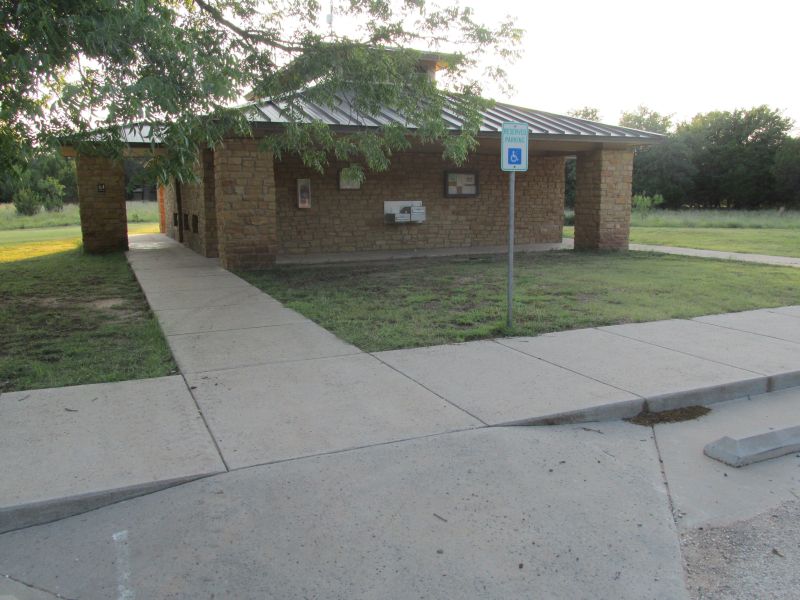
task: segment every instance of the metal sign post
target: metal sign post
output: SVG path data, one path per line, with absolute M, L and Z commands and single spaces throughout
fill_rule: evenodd
M 527 124 L 515 122 L 506 122 L 502 124 L 501 145 L 501 170 L 509 173 L 509 203 L 508 246 L 508 275 L 507 298 L 507 328 L 513 328 L 513 289 L 514 285 L 513 276 L 515 220 L 515 175 L 517 171 L 524 172 L 528 170 L 528 138 L 529 132 Z

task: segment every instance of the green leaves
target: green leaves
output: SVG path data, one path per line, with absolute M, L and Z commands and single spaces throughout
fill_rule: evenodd
M 409 145 L 407 125 L 422 142 L 443 144 L 445 157 L 460 163 L 474 146 L 481 101 L 481 77 L 503 80 L 504 71 L 491 64 L 484 75 L 471 72 L 482 55 L 514 56 L 522 35 L 509 20 L 493 27 L 475 22 L 471 9 L 452 6 L 440 8 L 419 0 L 335 0 L 335 28 L 340 18 L 345 25 L 332 31 L 321 20 L 328 7 L 314 0 L 88 0 L 80 2 L 0 0 L 5 20 L 0 36 L 0 166 L 7 168 L 23 160 L 23 148 L 56 139 L 78 146 L 79 150 L 118 157 L 126 148 L 119 137 L 123 127 L 141 126 L 158 134 L 150 140 L 164 145 L 148 160 L 148 168 L 161 179 L 190 179 L 199 148 L 216 146 L 227 134 L 251 135 L 246 106 L 230 109 L 249 91 L 254 99 L 270 98 L 280 103 L 287 125 L 264 142 L 277 154 L 295 152 L 312 168 L 323 169 L 331 158 L 352 161 L 355 169 L 386 169 L 392 153 Z M 306 100 L 369 118 L 387 109 L 408 116 L 407 124 L 384 126 L 371 124 L 350 138 L 321 124 L 305 111 Z M 453 53 L 432 55 L 405 48 L 411 45 L 436 48 L 440 43 L 459 50 Z M 446 89 L 437 89 L 420 64 L 437 69 Z M 449 127 L 441 117 L 444 108 L 452 114 Z

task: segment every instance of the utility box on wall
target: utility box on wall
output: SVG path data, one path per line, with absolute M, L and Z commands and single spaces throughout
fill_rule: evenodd
M 426 210 L 421 200 L 410 200 L 406 201 L 384 201 L 384 222 L 388 224 L 421 223 L 425 222 L 426 218 Z

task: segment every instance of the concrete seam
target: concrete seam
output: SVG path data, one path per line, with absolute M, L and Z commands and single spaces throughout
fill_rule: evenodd
M 45 589 L 15 578 L 7 574 L 0 574 L 0 576 L 19 584 L 34 590 L 45 593 L 59 599 L 64 600 L 74 600 L 72 599 L 61 595 L 46 589 Z
M 247 301 L 248 298 L 261 299 L 257 294 L 253 294 L 245 298 L 245 301 L 240 301 L 223 304 L 212 304 L 197 306 L 184 306 L 169 308 L 154 308 L 151 304 L 151 309 L 155 312 L 170 310 L 193 309 L 222 308 L 233 307 L 254 303 Z M 150 292 L 153 294 L 157 294 L 161 292 Z M 196 290 L 182 290 L 185 291 L 198 291 Z M 150 299 L 147 298 L 148 304 L 150 304 Z M 145 292 L 145 296 L 147 296 L 147 292 Z
M 418 381 L 409 375 L 380 359 L 372 353 L 366 353 L 371 357 L 403 376 L 415 383 L 454 407 L 480 422 L 485 426 L 490 425 L 472 413 Z
M 154 313 L 168 312 L 187 311 L 202 310 L 206 308 L 223 308 L 225 307 L 210 306 L 208 307 L 202 306 L 196 307 L 184 307 L 160 309 L 153 309 Z M 247 299 L 246 300 L 233 305 L 225 305 L 228 306 L 247 306 L 264 304 L 264 299 L 259 296 L 254 295 L 251 300 Z M 269 299 L 267 303 L 270 304 L 274 303 L 277 307 L 284 308 L 288 308 L 283 304 L 264 294 Z
M 725 362 L 709 358 L 699 355 L 654 343 L 636 338 L 620 333 L 606 329 L 602 330 L 603 331 L 623 338 L 642 343 L 695 358 L 721 365 L 726 366 L 758 375 L 763 376 L 769 376 L 770 374 L 752 370 L 739 366 L 730 364 Z
M 405 438 L 403 438 L 344 448 L 312 454 L 273 460 L 235 468 L 229 472 L 236 472 L 248 469 L 273 465 L 296 461 L 335 455 L 378 447 L 415 441 L 447 435 L 462 433 L 493 428 L 487 425 L 478 425 L 480 426 L 468 427 Z
M 278 364 L 283 364 L 304 362 L 317 360 L 341 358 L 352 356 L 358 356 L 368 354 L 361 351 L 343 354 L 296 359 L 291 359 L 276 361 L 272 361 L 240 365 L 200 371 L 187 371 L 186 375 L 199 375 L 207 373 L 215 373 L 245 368 Z
M 203 412 L 196 397 L 195 396 L 192 388 L 183 373 L 181 373 L 182 378 L 199 414 L 219 456 L 227 472 L 229 472 L 230 468 L 212 431 L 206 417 Z
M 656 452 L 663 483 L 666 493 L 669 512 L 672 517 L 676 529 L 675 531 L 678 538 L 678 545 L 683 567 L 682 572 L 685 585 L 688 591 L 688 582 L 686 578 L 687 572 L 687 564 L 680 538 L 680 532 L 678 523 L 675 512 L 675 507 L 670 488 L 665 468 L 665 464 L 663 460 L 655 429 L 655 425 L 650 425 L 654 445 Z
M 295 321 L 287 323 L 281 323 L 270 325 L 254 326 L 225 329 L 218 329 L 205 331 L 183 332 L 180 333 L 164 334 L 168 337 L 175 337 L 191 335 L 202 335 L 227 332 L 236 331 L 241 331 L 257 329 L 262 329 L 286 326 L 287 325 L 293 325 L 310 323 L 314 323 L 305 317 L 303 320 Z
M 697 322 L 717 327 L 734 331 L 746 333 L 760 336 L 765 338 L 781 340 L 782 341 L 800 345 L 796 341 L 788 339 L 770 335 L 768 335 L 734 327 L 705 321 L 701 321 L 696 319 L 691 320 L 697 320 Z
M 491 341 L 511 350 L 519 353 L 529 358 L 540 361 L 565 370 L 585 378 L 596 382 L 619 390 L 633 395 L 643 400 L 648 398 L 637 393 L 615 385 L 611 383 L 598 379 L 565 366 L 524 352 L 511 346 L 505 344 L 501 341 L 497 339 L 492 339 Z
M 800 319 L 800 315 L 798 315 L 787 313 L 781 312 L 777 310 L 773 309 L 766 309 L 769 313 L 777 314 L 782 316 L 786 316 L 794 318 Z
M 94 507 L 84 511 L 64 516 L 58 517 L 48 520 L 23 526 L 5 531 L 0 534 L 2 536 L 9 533 L 21 531 L 34 527 L 51 524 L 75 517 L 81 516 L 121 503 L 145 497 L 174 488 L 180 487 L 197 481 L 226 473 L 228 471 L 219 471 L 192 477 L 180 482 L 132 496 L 111 501 L 105 504 Z

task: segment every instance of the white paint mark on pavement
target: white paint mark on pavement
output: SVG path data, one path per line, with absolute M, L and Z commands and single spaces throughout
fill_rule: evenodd
M 130 580 L 130 554 L 128 544 L 128 531 L 124 530 L 113 534 L 112 538 L 116 546 L 116 560 L 118 600 L 134 600 L 135 596 L 134 592 L 129 588 Z

